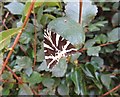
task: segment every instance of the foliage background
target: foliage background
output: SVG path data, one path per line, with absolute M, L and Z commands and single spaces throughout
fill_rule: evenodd
M 107 2 L 100 2 L 88 1 L 83 3 L 82 24 L 78 24 L 80 15 L 79 16 L 79 12 L 78 3 L 68 3 L 66 4 L 62 2 L 35 2 L 34 9 L 30 16 L 29 21 L 21 37 L 17 46 L 16 46 L 8 64 L 11 69 L 16 73 L 16 75 L 22 79 L 23 83 L 19 84 L 17 80 L 14 77 L 11 72 L 5 69 L 2 75 L 2 79 L 0 83 L 0 94 L 3 95 L 48 95 L 54 95 L 58 96 L 67 95 L 101 95 L 108 91 L 112 90 L 116 86 L 120 84 L 120 78 L 119 74 L 120 62 L 119 58 L 120 56 L 120 41 L 119 43 L 120 35 L 120 18 L 119 20 L 120 9 L 119 2 Z M 2 9 L 0 14 L 2 18 L 0 22 L 2 23 L 5 18 L 5 23 L 6 27 L 2 25 L 0 26 L 4 31 L 0 31 L 0 61 L 5 60 L 10 49 L 10 47 L 13 43 L 16 37 L 16 35 L 20 30 L 25 18 L 31 2 L 22 3 L 18 2 L 1 2 L 0 6 Z M 71 42 L 77 49 L 80 49 L 80 53 L 75 54 L 67 58 L 67 63 L 65 58 L 60 59 L 59 63 L 53 70 L 47 69 L 46 63 L 44 59 L 43 36 L 44 31 L 43 31 L 46 27 L 54 29 L 60 35 Z M 119 91 L 115 91 L 108 96 L 119 96 L 120 92 Z M 34 66 L 35 52 L 35 46 L 36 48 L 36 61 Z M 37 36 L 36 41 L 36 46 L 34 45 L 35 41 L 35 35 Z M 9 15 L 6 19 L 5 16 L 9 11 Z M 2 65 L 1 61 L 0 65 Z

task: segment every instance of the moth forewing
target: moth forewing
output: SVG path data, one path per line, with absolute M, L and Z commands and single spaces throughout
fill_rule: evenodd
M 58 34 L 54 32 L 51 32 L 53 31 L 47 29 L 47 30 L 44 31 L 44 47 L 45 59 L 47 63 L 48 68 L 50 68 L 50 69 L 54 67 L 59 61 L 62 57 L 67 57 L 69 55 L 73 54 L 77 52 L 77 49 L 67 40 Z

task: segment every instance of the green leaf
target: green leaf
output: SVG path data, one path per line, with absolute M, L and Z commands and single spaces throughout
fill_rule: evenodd
M 60 8 L 61 8 L 61 6 L 59 2 L 60 2 L 60 0 L 56 0 L 56 2 L 53 2 L 53 0 L 49 0 L 49 2 L 45 2 L 46 5 L 50 7 L 52 7 L 56 6 Z
M 2 93 L 2 95 L 9 95 L 10 91 L 8 88 L 3 88 Z
M 55 96 L 55 91 L 57 90 L 53 89 L 46 88 L 42 89 L 39 93 L 39 95 L 45 95 L 49 96 L 54 95 L 55 97 L 59 97 L 57 96 Z
M 4 48 L 6 46 L 10 44 L 10 40 L 11 38 L 12 37 L 18 33 L 19 33 L 19 32 L 21 28 L 14 28 L 10 29 L 0 32 L 0 50 Z
M 44 16 L 50 19 L 55 19 L 56 17 L 50 14 L 44 14 Z
M 108 24 L 108 21 L 97 21 L 99 22 L 91 23 L 90 22 L 88 29 L 90 29 L 88 30 L 92 32 L 95 31 L 99 31 L 101 27 L 104 27 L 107 22 Z
M 117 46 L 118 47 L 117 50 L 120 51 L 120 41 Z
M 22 56 L 17 56 L 16 63 L 18 66 L 24 69 L 26 69 L 30 67 L 32 67 L 32 61 L 29 57 L 25 56 L 21 57 Z
M 81 54 L 82 53 L 76 53 L 72 55 L 71 54 L 70 61 L 71 62 L 73 63 L 76 59 L 77 60 L 78 59 Z
M 108 41 L 110 42 L 114 42 L 119 40 L 120 38 L 120 27 L 113 29 L 110 33 L 106 34 L 108 35 Z
M 25 69 L 25 72 L 28 77 L 30 77 L 30 75 L 31 75 L 33 71 L 32 67 L 27 67 L 29 68 Z
M 34 71 L 30 77 L 27 78 L 29 79 L 27 79 L 31 85 L 33 85 L 41 82 L 43 78 L 41 77 L 40 73 Z
M 111 81 L 110 74 L 102 74 L 101 76 L 101 80 L 104 86 L 108 89 L 110 89 L 110 85 L 112 80 Z
M 43 6 L 41 6 L 38 11 L 37 14 L 37 20 L 40 25 L 40 21 L 43 15 Z
M 48 88 L 52 88 L 54 84 L 55 80 L 51 78 L 44 78 L 42 82 L 44 86 Z
M 22 3 L 16 2 L 12 2 L 8 4 L 3 7 L 7 8 L 12 14 L 17 15 L 22 15 L 23 10 L 24 8 L 24 4 Z
M 47 64 L 45 58 L 43 61 L 37 69 L 37 71 L 49 71 L 51 70 L 47 68 Z
M 110 45 L 102 48 L 105 52 L 110 53 L 111 53 L 117 49 L 112 45 Z
M 93 78 L 94 78 L 95 69 L 93 65 L 89 64 L 85 64 L 84 68 L 82 68 L 84 72 L 86 75 L 87 76 Z
M 112 25 L 115 27 L 120 25 L 120 19 L 119 15 L 120 17 L 120 12 L 119 11 L 113 15 L 112 20 Z
M 87 48 L 92 47 L 95 43 L 95 39 L 90 39 L 88 40 L 87 40 L 84 47 Z
M 65 8 L 66 16 L 76 21 L 77 22 L 79 22 L 79 16 L 80 18 L 79 13 L 79 1 L 77 2 L 67 2 Z M 65 1 L 66 0 L 64 0 L 64 1 Z M 71 8 L 71 6 L 72 6 L 72 7 Z
M 48 8 L 43 11 L 46 12 L 50 12 L 48 13 L 56 11 L 58 9 L 55 7 L 48 7 Z
M 88 0 L 85 0 L 83 3 L 83 8 L 82 13 L 83 11 L 82 16 L 82 22 L 83 26 L 85 26 L 89 24 L 94 18 L 97 14 L 98 10 L 97 11 L 97 6 L 92 4 L 92 1 Z M 89 10 L 90 10 L 90 11 L 89 12 Z
M 81 91 L 80 82 L 80 73 L 78 69 L 77 69 L 73 71 L 71 75 L 71 79 L 73 82 L 75 86 L 75 90 L 74 90 L 77 95 L 79 95 Z
M 55 32 L 57 33 L 69 41 L 74 45 L 78 47 L 82 47 L 80 46 L 84 43 L 85 39 L 85 32 L 84 34 L 83 29 L 81 25 L 77 23 L 73 20 L 70 19 L 66 17 L 63 17 L 55 19 L 49 23 L 48 28 L 49 29 L 57 31 Z M 73 37 L 74 35 L 74 39 Z
M 101 47 L 99 46 L 95 46 L 97 47 L 89 47 L 87 50 L 87 54 L 90 56 L 99 56 L 99 52 L 101 49 Z
M 26 1 L 25 6 L 23 12 L 24 15 L 22 16 L 25 17 L 26 16 L 28 11 L 30 7 L 31 2 L 29 1 L 31 0 L 27 0 L 27 3 Z
M 92 56 L 91 61 L 97 63 L 101 68 L 104 64 L 104 60 L 100 57 L 93 57 Z
M 112 9 L 117 11 L 119 7 L 119 3 L 117 2 L 116 2 L 112 5 Z
M 61 95 L 69 95 L 69 88 L 64 84 L 60 84 L 57 89 L 58 93 Z
M 93 39 L 97 42 L 95 43 L 101 44 L 102 43 L 106 43 L 107 41 L 107 36 L 103 34 L 101 34 L 97 36 Z
M 99 89 L 102 89 L 102 86 L 99 80 L 99 74 L 95 71 L 97 70 L 96 66 L 95 66 L 92 64 L 88 64 L 90 63 L 84 65 L 83 64 L 82 69 L 86 76 L 88 76 L 95 84 Z
M 32 37 L 31 33 L 29 32 L 24 32 L 21 36 L 19 41 L 21 42 L 19 43 L 26 44 L 27 44 L 31 41 Z
M 44 26 L 48 23 L 49 20 L 48 16 L 43 14 L 42 18 L 41 19 L 40 23 Z
M 39 7 L 41 7 L 43 4 L 45 0 L 36 0 L 35 5 L 34 3 L 34 8 Z
M 10 83 L 6 83 L 5 82 L 4 87 L 2 90 L 2 95 L 9 95 L 10 91 L 14 86 L 14 83 L 16 83 L 16 81 L 13 77 L 11 73 L 7 71 L 4 71 L 3 75 L 2 73 L 2 79 L 5 80 L 6 80 Z
M 21 84 L 23 85 L 19 85 L 20 89 L 18 95 L 33 95 L 31 88 L 26 84 Z
M 32 37 L 34 32 L 34 25 L 30 23 L 29 23 L 26 25 L 25 32 L 28 33 Z M 38 30 L 36 29 L 36 30 Z M 24 33 L 24 32 L 23 33 Z M 32 33 L 33 32 L 33 33 Z M 32 35 L 31 34 L 32 34 Z
M 67 64 L 65 58 L 61 58 L 58 63 L 52 70 L 52 76 L 59 77 L 63 77 L 66 72 L 67 68 Z
M 40 62 L 44 60 L 45 58 L 44 49 L 43 45 L 42 47 L 39 51 L 38 49 L 36 56 L 37 56 L 37 62 Z

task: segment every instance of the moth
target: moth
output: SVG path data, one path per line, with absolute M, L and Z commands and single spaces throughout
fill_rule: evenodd
M 48 68 L 51 69 L 59 62 L 60 58 L 65 57 L 66 57 L 77 52 L 77 49 L 67 40 L 58 34 L 50 30 L 46 29 L 44 32 L 44 44 L 43 42 L 44 48 L 45 58 L 47 65 Z

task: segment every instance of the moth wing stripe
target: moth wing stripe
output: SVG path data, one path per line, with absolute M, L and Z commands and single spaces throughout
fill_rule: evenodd
M 47 31 L 47 34 L 49 35 L 46 35 L 46 32 L 44 37 L 49 40 L 53 47 L 57 50 L 58 50 L 55 45 L 54 45 L 52 40 L 51 37 L 51 31 Z
M 67 43 L 64 45 L 63 50 L 66 50 L 68 46 L 70 43 L 68 40 Z
M 52 60 L 48 65 L 48 68 L 50 68 L 51 64 L 56 60 Z
M 71 48 L 73 49 L 66 50 L 66 54 L 67 52 L 76 51 L 77 53 L 77 49 Z
M 52 48 L 48 45 L 44 43 L 44 47 L 45 47 L 49 49 L 54 50 L 53 48 Z
M 47 50 L 44 50 L 44 52 L 47 52 Z
M 58 46 L 60 35 L 58 34 L 56 34 L 56 46 Z

